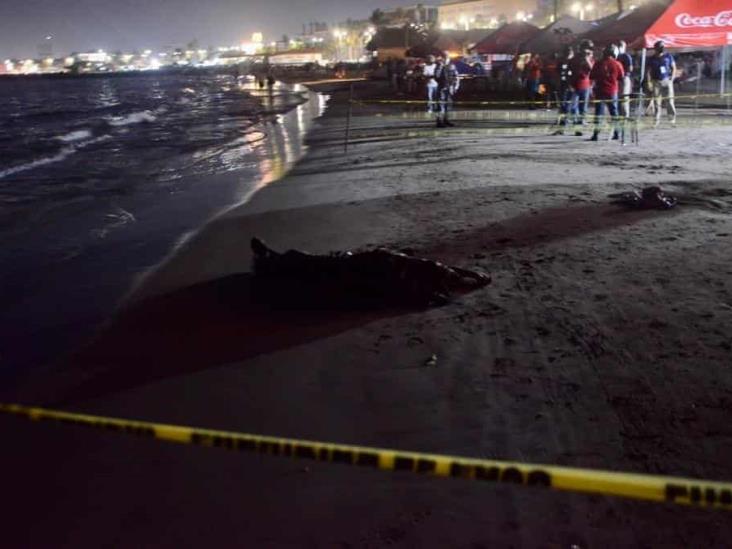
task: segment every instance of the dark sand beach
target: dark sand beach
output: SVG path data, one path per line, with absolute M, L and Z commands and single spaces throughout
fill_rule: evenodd
M 482 125 L 458 118 L 456 129 L 438 131 L 429 119 L 364 106 L 354 115 L 349 152 L 343 154 L 344 106 L 337 102 L 309 135 L 310 152 L 284 177 L 209 223 L 144 280 L 117 315 L 90 344 L 73 353 L 51 383 L 19 387 L 15 400 L 107 415 L 291 437 L 528 462 L 730 480 L 732 373 L 729 367 L 732 344 L 732 190 L 729 186 L 732 140 L 729 126 L 697 124 L 681 116 L 679 127 L 643 131 L 640 146 L 585 142 L 575 137 L 551 136 L 540 123 Z M 732 535 L 732 523 L 723 512 L 452 480 L 442 480 L 167 444 L 52 424 L 30 424 L 2 416 L 0 426 L 10 444 L 1 457 L 6 472 L 6 538 L 12 546 L 135 546 L 454 547 L 724 547 Z M 277 249 L 297 248 L 317 252 L 385 246 L 491 274 L 493 283 L 441 307 L 418 310 L 288 312 L 268 309 L 252 297 L 249 240 L 256 235 Z M 610 204 L 607 195 L 654 184 L 680 197 L 680 205 L 671 211 L 629 211 Z

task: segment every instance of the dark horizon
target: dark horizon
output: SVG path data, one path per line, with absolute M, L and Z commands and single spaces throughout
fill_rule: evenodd
M 284 33 L 291 36 L 301 32 L 303 24 L 318 21 L 334 24 L 349 19 L 366 19 L 374 9 L 394 7 L 409 3 L 396 0 L 375 0 L 367 4 L 354 0 L 299 0 L 294 4 L 288 1 L 247 0 L 240 2 L 233 0 L 214 0 L 204 3 L 187 0 L 160 0 L 154 3 L 137 0 L 69 0 L 62 3 L 51 0 L 32 0 L 25 3 L 6 4 L 0 13 L 5 31 L 0 36 L 0 58 L 36 58 L 39 54 L 39 46 L 47 35 L 53 36 L 53 55 L 60 56 L 73 52 L 94 51 L 101 49 L 109 51 L 126 51 L 184 46 L 195 39 L 201 48 L 234 44 L 250 39 L 253 32 L 263 32 L 267 41 L 278 40 Z

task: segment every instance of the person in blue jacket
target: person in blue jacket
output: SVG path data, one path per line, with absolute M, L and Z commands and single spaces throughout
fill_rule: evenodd
M 658 126 L 660 122 L 664 98 L 667 102 L 667 108 L 669 117 L 672 124 L 676 123 L 676 110 L 674 100 L 674 92 L 673 81 L 676 74 L 676 64 L 674 58 L 669 52 L 665 51 L 665 45 L 663 41 L 659 40 L 654 45 L 654 55 L 648 59 L 646 74 L 646 79 L 649 90 L 651 93 L 655 111 L 655 125 Z

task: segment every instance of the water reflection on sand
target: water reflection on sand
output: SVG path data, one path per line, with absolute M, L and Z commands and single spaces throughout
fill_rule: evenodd
M 267 139 L 258 139 L 255 134 L 249 143 L 258 161 L 257 169 L 259 173 L 259 180 L 253 189 L 250 184 L 240 199 L 240 203 L 244 201 L 255 192 L 270 183 L 283 177 L 287 172 L 306 152 L 305 137 L 312 126 L 313 120 L 324 113 L 329 98 L 328 96 L 311 92 L 299 84 L 290 85 L 280 84 L 279 89 L 285 88 L 294 93 L 302 93 L 306 101 L 287 113 L 276 115 L 262 125 L 262 131 L 266 133 Z

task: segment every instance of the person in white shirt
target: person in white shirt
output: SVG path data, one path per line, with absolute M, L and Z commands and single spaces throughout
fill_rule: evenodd
M 422 75 L 426 80 L 427 102 L 427 112 L 430 113 L 435 111 L 436 103 L 436 97 L 438 85 L 434 77 L 435 75 L 436 61 L 434 55 L 428 55 L 426 64 L 423 66 Z

